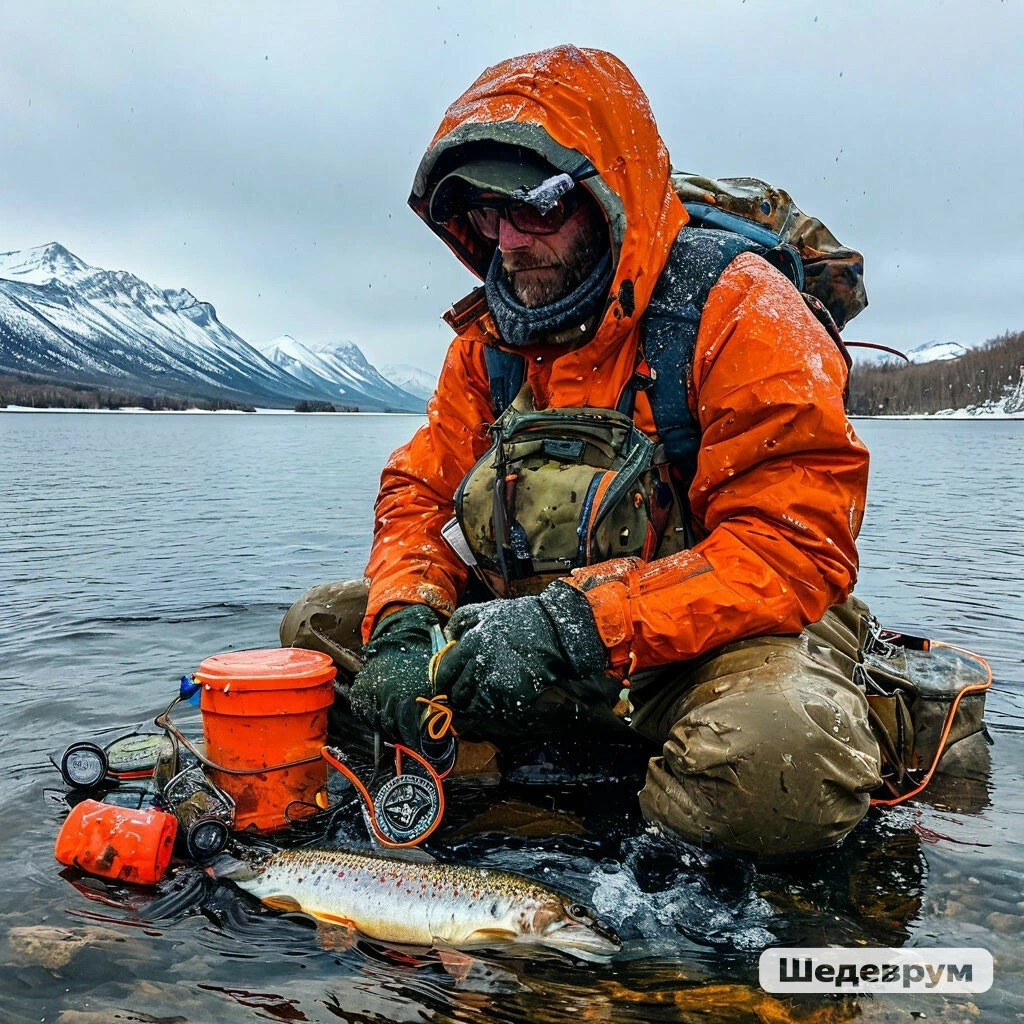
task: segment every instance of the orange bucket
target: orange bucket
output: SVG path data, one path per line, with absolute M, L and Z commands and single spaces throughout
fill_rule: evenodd
M 236 651 L 204 659 L 194 677 L 202 684 L 201 706 L 206 757 L 216 765 L 244 772 L 239 774 L 210 770 L 212 781 L 232 797 L 236 804 L 235 828 L 272 831 L 316 810 L 316 800 L 326 787 L 327 765 L 318 752 L 326 742 L 328 710 L 333 701 L 333 680 L 337 671 L 328 655 L 296 647 Z M 309 763 L 279 767 L 309 758 Z

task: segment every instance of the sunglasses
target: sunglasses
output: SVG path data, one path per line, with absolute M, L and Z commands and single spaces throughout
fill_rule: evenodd
M 528 203 L 504 203 L 496 205 L 477 204 L 466 211 L 470 223 L 481 236 L 489 240 L 498 240 L 501 219 L 508 220 L 518 232 L 531 235 L 547 235 L 557 233 L 569 218 L 579 208 L 580 200 L 570 193 L 558 199 L 554 206 L 545 212 L 541 212 L 537 207 Z

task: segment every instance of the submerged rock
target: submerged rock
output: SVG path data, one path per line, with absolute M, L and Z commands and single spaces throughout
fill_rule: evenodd
M 23 963 L 39 966 L 51 971 L 58 972 L 67 966 L 81 950 L 98 945 L 124 944 L 127 938 L 115 931 L 94 926 L 78 930 L 72 930 L 55 926 L 38 925 L 11 928 L 8 934 L 8 938 L 14 958 Z

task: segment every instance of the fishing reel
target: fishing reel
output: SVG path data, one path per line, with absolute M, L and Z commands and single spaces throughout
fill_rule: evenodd
M 364 784 L 342 750 L 331 746 L 321 747 L 321 756 L 352 783 L 362 800 L 364 816 L 369 830 L 380 844 L 387 847 L 411 847 L 423 842 L 440 824 L 445 808 L 443 780 L 453 769 L 457 755 L 456 736 L 451 726 L 451 714 L 442 698 L 418 698 L 416 711 L 421 715 L 420 737 L 417 743 L 418 750 L 400 743 L 382 744 L 377 737 L 375 767 L 371 778 Z M 390 757 L 383 753 L 385 749 L 393 753 Z
M 192 859 L 202 861 L 219 853 L 226 847 L 235 819 L 235 802 L 229 795 L 211 781 L 199 763 L 186 766 L 162 786 L 162 796 L 177 818 L 187 852 Z

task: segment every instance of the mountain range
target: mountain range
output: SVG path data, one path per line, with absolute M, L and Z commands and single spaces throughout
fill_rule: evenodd
M 423 407 L 423 400 L 432 394 L 433 386 L 424 396 L 393 382 L 369 363 L 357 345 L 350 343 L 329 345 L 307 346 L 286 335 L 259 347 L 262 354 L 271 362 L 318 392 L 328 396 L 332 402 L 349 405 L 370 400 L 386 408 L 408 407 L 411 398 L 420 411 Z
M 184 289 L 162 290 L 125 271 L 110 271 L 88 265 L 57 242 L 45 246 L 0 254 L 0 372 L 57 382 L 87 385 L 146 395 L 174 395 L 277 408 L 290 407 L 299 402 L 322 402 L 362 411 L 424 411 L 424 396 L 401 388 L 377 371 L 354 343 L 309 348 L 286 336 L 258 349 L 218 320 L 214 306 Z
M 307 345 L 287 335 L 256 347 L 219 321 L 214 306 L 184 289 L 162 290 L 126 271 L 111 271 L 88 265 L 57 242 L 32 249 L 0 254 L 0 384 L 5 390 L 0 401 L 52 406 L 74 401 L 73 396 L 48 393 L 50 384 L 82 389 L 93 403 L 103 396 L 122 405 L 140 398 L 148 407 L 185 408 L 191 405 L 285 408 L 330 406 L 363 411 L 423 412 L 437 378 L 415 367 L 399 364 L 376 369 L 354 343 Z M 1008 335 L 969 350 L 954 342 L 931 341 L 907 352 L 909 364 L 859 360 L 851 378 L 850 411 L 858 415 L 940 413 L 958 409 L 989 410 L 1018 415 L 1024 410 L 1024 381 L 1020 376 L 1024 335 Z

